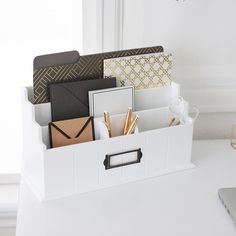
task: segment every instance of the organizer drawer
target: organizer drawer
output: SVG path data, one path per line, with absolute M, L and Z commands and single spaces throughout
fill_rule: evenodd
M 187 124 L 177 127 L 160 129 L 148 131 L 127 136 L 120 136 L 108 139 L 99 140 L 87 143 L 73 145 L 57 148 L 44 150 L 44 174 L 43 176 L 45 185 L 41 194 L 40 198 L 44 200 L 56 198 L 73 194 L 86 192 L 138 180 L 192 167 L 191 162 L 191 144 L 186 147 L 186 141 L 191 140 L 192 130 L 192 125 Z M 111 159 L 112 165 L 107 167 L 106 162 L 108 155 Z M 139 158 L 140 152 L 142 157 Z M 133 155 L 129 154 L 133 151 Z
M 167 127 L 170 115 L 168 108 L 158 108 L 134 112 L 139 115 L 139 119 L 138 128 L 133 135 L 118 135 L 122 127 L 118 127 L 115 137 L 107 139 L 105 136 L 96 135 L 98 140 L 90 142 L 55 148 L 50 148 L 47 123 L 49 118 L 48 114 L 42 115 L 39 109 L 49 113 L 48 104 L 40 104 L 41 107 L 32 105 L 27 99 L 23 100 L 24 114 L 24 151 L 23 176 L 28 182 L 40 200 L 49 200 L 53 199 L 100 189 L 169 173 L 194 167 L 191 163 L 191 153 L 193 122 L 188 123 L 172 127 Z M 103 121 L 101 117 L 95 120 L 95 129 L 99 132 L 98 124 Z M 114 116 L 120 118 L 124 120 L 125 113 Z M 41 115 L 37 117 L 37 112 Z

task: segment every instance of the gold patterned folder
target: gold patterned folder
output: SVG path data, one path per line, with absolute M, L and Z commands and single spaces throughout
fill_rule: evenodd
M 171 74 L 172 70 L 172 54 L 160 53 L 150 53 L 152 54 L 139 55 L 107 59 L 104 60 L 104 76 L 107 77 L 109 76 L 116 77 L 117 81 L 117 86 L 130 86 L 130 85 L 134 86 L 136 90 L 141 89 L 152 88 L 166 86 L 170 85 L 172 80 Z
M 64 65 L 56 65 L 44 67 L 35 67 L 33 78 L 34 104 L 50 102 L 50 92 L 49 90 L 50 84 L 55 83 L 71 81 L 75 81 L 91 79 L 97 79 L 102 78 L 103 74 L 103 60 L 105 59 L 136 55 L 147 54 L 152 53 L 163 52 L 163 46 L 155 46 L 151 47 L 132 49 L 94 54 L 79 56 L 76 62 L 63 64 Z M 68 60 L 67 57 L 59 59 L 56 55 L 57 59 L 52 61 L 59 62 L 65 59 Z

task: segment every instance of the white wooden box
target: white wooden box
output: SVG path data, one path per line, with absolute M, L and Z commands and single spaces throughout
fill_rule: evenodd
M 49 200 L 100 189 L 143 179 L 151 177 L 158 176 L 194 167 L 191 161 L 193 122 L 171 127 L 167 127 L 168 122 L 171 115 L 167 106 L 173 96 L 179 95 L 179 86 L 173 83 L 172 87 L 160 88 L 159 93 L 157 90 L 143 91 L 138 91 L 135 95 L 135 105 L 137 112 L 140 116 L 138 130 L 135 134 L 124 136 L 119 136 L 108 139 L 102 139 L 90 142 L 55 148 L 49 148 L 49 143 L 48 124 L 51 120 L 51 114 L 50 103 L 32 105 L 33 96 L 32 91 L 32 87 L 25 88 L 23 92 L 23 141 L 24 145 L 23 152 L 23 167 L 22 174 L 40 200 Z M 107 169 L 105 165 L 108 156 L 112 154 L 124 153 L 124 154 L 116 155 L 111 157 L 112 168 Z M 127 165 L 120 167 L 121 164 L 136 162 L 137 154 L 142 153 L 142 158 L 136 163 Z M 99 118 L 94 120 L 96 129 Z M 139 152 L 128 152 L 133 150 L 139 150 Z M 114 168 L 114 164 L 120 166 Z

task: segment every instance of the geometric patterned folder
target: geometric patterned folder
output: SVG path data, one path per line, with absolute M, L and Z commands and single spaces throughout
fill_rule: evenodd
M 50 101 L 49 90 L 50 84 L 53 83 L 70 81 L 74 81 L 86 79 L 94 79 L 103 77 L 103 60 L 105 59 L 122 57 L 129 56 L 138 55 L 150 53 L 163 52 L 163 46 L 157 46 L 151 47 L 125 50 L 110 52 L 103 53 L 90 55 L 80 56 L 77 62 L 70 64 L 51 66 L 44 68 L 34 69 L 33 81 L 34 101 L 35 104 L 41 103 L 45 103 Z
M 171 74 L 172 68 L 172 54 L 158 53 L 153 53 L 151 54 L 139 55 L 124 57 L 109 59 L 104 60 L 104 77 L 108 76 L 112 76 L 116 77 L 117 82 L 117 86 L 128 86 L 132 85 L 136 90 L 150 88 L 166 86 L 170 85 L 172 80 Z

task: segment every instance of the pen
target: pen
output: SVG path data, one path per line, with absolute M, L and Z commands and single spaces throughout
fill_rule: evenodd
M 111 136 L 111 125 L 109 112 L 105 111 L 104 112 L 104 122 L 107 128 L 109 135 L 110 138 Z
M 168 127 L 172 126 L 175 120 L 175 117 L 171 118 L 171 119 L 168 126 L 170 126 Z
M 129 127 L 129 128 L 126 134 L 127 135 L 131 134 L 135 129 L 136 126 L 138 121 L 139 117 L 140 116 L 136 115 L 135 119 L 134 119 Z
M 128 110 L 126 116 L 124 128 L 123 134 L 125 135 L 126 134 L 131 123 L 132 113 L 132 108 L 130 107 L 128 107 Z

